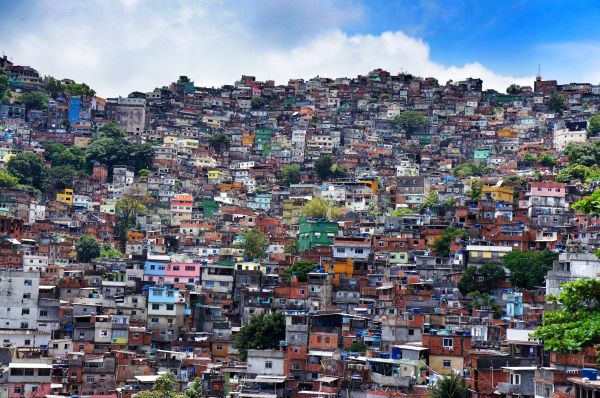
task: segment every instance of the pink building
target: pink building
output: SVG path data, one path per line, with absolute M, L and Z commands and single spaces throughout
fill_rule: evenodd
M 552 182 L 535 182 L 531 184 L 530 194 L 531 196 L 546 197 L 555 197 L 564 198 L 566 195 L 566 188 L 565 184 L 558 183 Z
M 200 284 L 201 264 L 197 263 L 171 263 L 167 264 L 163 278 L 164 284 Z

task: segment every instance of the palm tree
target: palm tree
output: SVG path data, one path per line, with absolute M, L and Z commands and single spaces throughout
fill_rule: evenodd
M 463 378 L 456 374 L 452 374 L 452 375 L 441 378 L 435 385 L 430 388 L 429 398 L 467 398 L 467 388 L 465 387 Z

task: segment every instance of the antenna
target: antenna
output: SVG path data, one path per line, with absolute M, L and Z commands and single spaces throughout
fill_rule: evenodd
M 537 78 L 540 79 L 541 79 L 541 64 L 538 64 L 538 69 Z

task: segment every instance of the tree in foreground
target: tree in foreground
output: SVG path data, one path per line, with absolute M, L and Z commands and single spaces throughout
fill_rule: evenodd
M 591 195 L 585 198 L 580 200 L 572 205 L 572 208 L 578 211 L 589 214 L 594 215 L 600 215 L 600 189 L 594 191 Z
M 5 188 L 10 188 L 14 187 L 18 184 L 19 180 L 19 179 L 6 170 L 4 169 L 0 169 L 0 187 Z
M 77 242 L 76 247 L 77 259 L 81 262 L 87 263 L 101 256 L 102 244 L 94 237 L 90 235 L 82 235 Z
M 294 274 L 297 276 L 298 281 L 305 282 L 307 278 L 308 273 L 314 269 L 316 265 L 312 262 L 307 260 L 298 260 L 284 270 L 283 274 L 286 281 L 289 282 Z
M 436 384 L 430 388 L 429 393 L 430 398 L 467 398 L 467 389 L 464 382 L 463 378 L 456 374 L 451 374 L 453 375 L 443 377 L 439 380 L 438 380 Z
M 545 278 L 549 270 L 551 270 L 553 262 L 557 257 L 555 253 L 548 251 L 528 251 L 514 250 L 502 256 L 502 263 L 504 267 L 510 271 L 509 280 L 514 287 L 531 290 L 545 283 Z
M 332 175 L 332 171 L 333 161 L 332 157 L 329 155 L 321 155 L 315 162 L 315 169 L 320 179 L 323 180 L 327 179 L 328 177 Z
M 273 349 L 279 347 L 279 342 L 285 339 L 285 318 L 282 312 L 275 312 L 270 314 L 261 313 L 251 317 L 249 321 L 246 325 L 242 326 L 238 334 L 234 343 L 234 347 L 239 350 L 241 360 L 247 360 L 248 349 Z
M 600 344 L 600 279 L 595 278 L 591 279 L 583 279 L 562 284 L 562 290 L 558 297 L 549 297 L 555 304 L 559 304 L 560 308 L 544 312 L 542 325 L 538 326 L 531 338 L 543 341 L 545 349 L 553 352 L 572 353 L 579 352 L 585 348 Z
M 266 255 L 265 248 L 269 244 L 269 240 L 267 236 L 259 230 L 255 229 L 250 229 L 242 233 L 242 242 L 236 246 L 244 251 L 244 257 L 252 259 L 258 259 L 262 258 Z

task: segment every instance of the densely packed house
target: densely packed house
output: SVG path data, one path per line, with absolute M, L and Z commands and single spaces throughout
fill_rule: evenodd
M 472 397 L 582 398 L 599 396 L 597 339 L 574 350 L 556 350 L 534 335 L 546 312 L 556 308 L 547 295 L 559 296 L 565 283 L 599 276 L 600 223 L 595 211 L 572 205 L 593 194 L 600 181 L 598 132 L 590 120 L 600 108 L 600 86 L 586 83 L 561 84 L 538 77 L 531 87 L 510 87 L 507 94 L 485 89 L 480 78 L 442 84 L 435 79 L 378 70 L 353 78 L 294 79 L 282 85 L 245 76 L 233 84 L 217 88 L 198 87 L 184 76 L 167 86 L 116 98 L 100 98 L 86 85 L 43 78 L 31 67 L 15 65 L 5 57 L 0 60 L 0 74 L 8 77 L 5 99 L 0 106 L 0 303 L 0 398 L 78 396 L 129 397 L 151 389 L 158 378 L 172 371 L 181 390 L 194 380 L 200 380 L 203 396 L 245 398 L 419 397 L 429 395 L 429 387 L 448 375 L 460 375 Z

